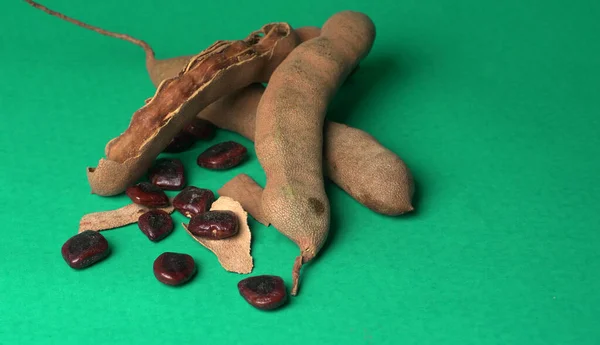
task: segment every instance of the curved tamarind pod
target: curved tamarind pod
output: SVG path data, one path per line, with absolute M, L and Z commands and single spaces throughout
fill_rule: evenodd
M 255 148 L 258 159 L 266 174 L 266 183 L 262 196 L 262 209 L 268 221 L 279 231 L 297 244 L 301 254 L 296 258 L 292 272 L 292 286 L 291 295 L 296 295 L 298 291 L 300 270 L 303 264 L 313 259 L 321 249 L 328 235 L 330 219 L 329 201 L 324 188 L 323 165 L 323 127 L 327 108 L 338 88 L 357 65 L 370 51 L 375 38 L 375 27 L 370 18 L 360 12 L 344 11 L 335 14 L 326 21 L 319 36 L 301 44 L 290 53 L 273 74 L 259 103 L 256 116 Z

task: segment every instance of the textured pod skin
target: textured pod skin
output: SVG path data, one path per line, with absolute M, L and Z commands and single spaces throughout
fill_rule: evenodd
M 265 172 L 267 180 L 262 197 L 262 205 L 265 215 L 272 225 L 298 245 L 300 249 L 300 255 L 296 260 L 293 270 L 293 284 L 291 294 L 296 296 L 298 289 L 299 272 L 302 265 L 314 258 L 326 240 L 329 229 L 330 213 L 329 202 L 324 188 L 322 156 L 324 119 L 329 103 L 339 87 L 351 72 L 370 51 L 375 38 L 375 27 L 370 18 L 360 12 L 345 11 L 334 14 L 324 25 L 320 35 L 301 44 L 289 54 L 273 74 L 257 108 L 255 144 L 257 157 Z

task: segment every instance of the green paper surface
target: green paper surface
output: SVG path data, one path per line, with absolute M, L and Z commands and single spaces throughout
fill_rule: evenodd
M 0 33 L 0 129 L 0 220 L 0 344 L 350 344 L 529 344 L 600 344 L 600 210 L 599 206 L 600 88 L 600 1 L 567 1 L 460 1 L 442 0 L 408 1 L 311 0 L 299 2 L 147 1 L 86 1 L 44 0 L 46 6 L 89 23 L 146 40 L 161 58 L 194 54 L 220 39 L 240 39 L 268 22 L 287 21 L 294 27 L 323 24 L 333 13 L 347 9 L 363 11 L 375 21 L 378 37 L 371 53 L 331 105 L 328 117 L 367 131 L 405 160 L 417 180 L 416 211 L 409 216 L 387 217 L 369 211 L 332 183 L 326 185 L 332 207 L 331 236 L 320 256 L 303 270 L 300 294 L 284 308 L 271 313 L 255 310 L 240 297 L 235 284 L 246 276 L 225 272 L 213 254 L 189 237 L 180 225 L 186 219 L 175 213 L 176 231 L 160 243 L 151 243 L 135 225 L 104 232 L 113 250 L 109 259 L 80 272 L 67 267 L 60 254 L 61 245 L 77 231 L 79 219 L 86 213 L 118 208 L 130 202 L 125 195 L 108 198 L 92 195 L 84 172 L 103 156 L 106 143 L 126 129 L 131 116 L 155 90 L 145 72 L 143 50 L 132 44 L 91 32 L 43 13 L 20 1 L 4 2 Z M 222 130 L 212 142 L 201 142 L 180 156 L 186 166 L 190 184 L 215 190 L 239 173 L 245 172 L 264 186 L 265 177 L 249 140 Z M 282 276 L 289 286 L 297 247 L 273 228 L 264 227 L 252 219 L 254 270 L 251 275 L 273 274 Z M 192 254 L 200 269 L 194 280 L 178 289 L 160 284 L 152 274 L 152 261 L 165 250 Z M 250 160 L 233 170 L 213 172 L 196 166 L 194 158 L 211 144 L 233 139 L 249 147 Z

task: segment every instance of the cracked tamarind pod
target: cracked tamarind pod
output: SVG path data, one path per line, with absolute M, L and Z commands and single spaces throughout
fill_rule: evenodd
M 143 175 L 153 163 L 156 158 L 179 132 L 193 120 L 199 112 L 216 100 L 236 90 L 257 82 L 267 82 L 274 69 L 297 44 L 299 40 L 287 23 L 275 23 L 266 25 L 243 40 L 237 41 L 219 41 L 190 60 L 187 66 L 176 76 L 165 80 L 159 85 L 153 98 L 133 114 L 128 128 L 119 136 L 108 142 L 105 149 L 106 159 L 101 159 L 97 167 L 88 167 L 88 180 L 93 193 L 104 196 L 120 194 Z
M 288 23 L 271 23 L 252 33 L 245 40 L 225 41 L 218 41 L 197 55 L 163 60 L 157 60 L 151 47 L 145 42 L 127 35 L 111 32 L 82 22 L 52 10 L 32 0 L 24 0 L 31 5 L 47 13 L 77 25 L 104 35 L 125 40 L 142 47 L 146 55 L 146 66 L 151 79 L 157 87 L 155 95 L 147 101 L 145 105 L 133 114 L 129 126 L 122 134 L 108 142 L 105 149 L 106 159 L 101 159 L 96 167 L 88 167 L 87 174 L 92 193 L 104 196 L 108 196 L 120 194 L 143 175 L 152 164 L 155 158 L 170 144 L 174 137 L 195 119 L 197 113 L 219 98 L 253 83 L 267 82 L 271 74 L 279 64 L 304 36 L 313 35 L 314 28 L 294 31 Z

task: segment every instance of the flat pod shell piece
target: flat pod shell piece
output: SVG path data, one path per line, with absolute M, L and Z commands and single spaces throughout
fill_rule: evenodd
M 253 259 L 250 252 L 251 240 L 251 233 L 247 222 L 248 214 L 242 207 L 239 202 L 228 197 L 221 196 L 211 205 L 211 211 L 218 210 L 226 210 L 231 211 L 238 216 L 239 226 L 238 234 L 228 238 L 216 240 L 199 237 L 192 234 L 188 229 L 188 225 L 184 223 L 182 224 L 184 228 L 192 238 L 214 253 L 222 267 L 227 271 L 243 274 L 251 273 L 253 266 Z
M 87 230 L 102 231 L 121 227 L 138 222 L 140 216 L 151 209 L 139 204 L 132 203 L 117 209 L 86 214 L 80 220 L 78 232 L 82 232 Z M 171 205 L 166 207 L 158 208 L 155 209 L 164 211 L 170 214 L 175 210 Z
M 250 176 L 242 173 L 236 176 L 221 187 L 217 192 L 221 196 L 226 196 L 238 201 L 247 212 L 256 220 L 265 226 L 269 226 L 269 221 L 263 216 L 261 205 L 261 198 L 263 190 Z

